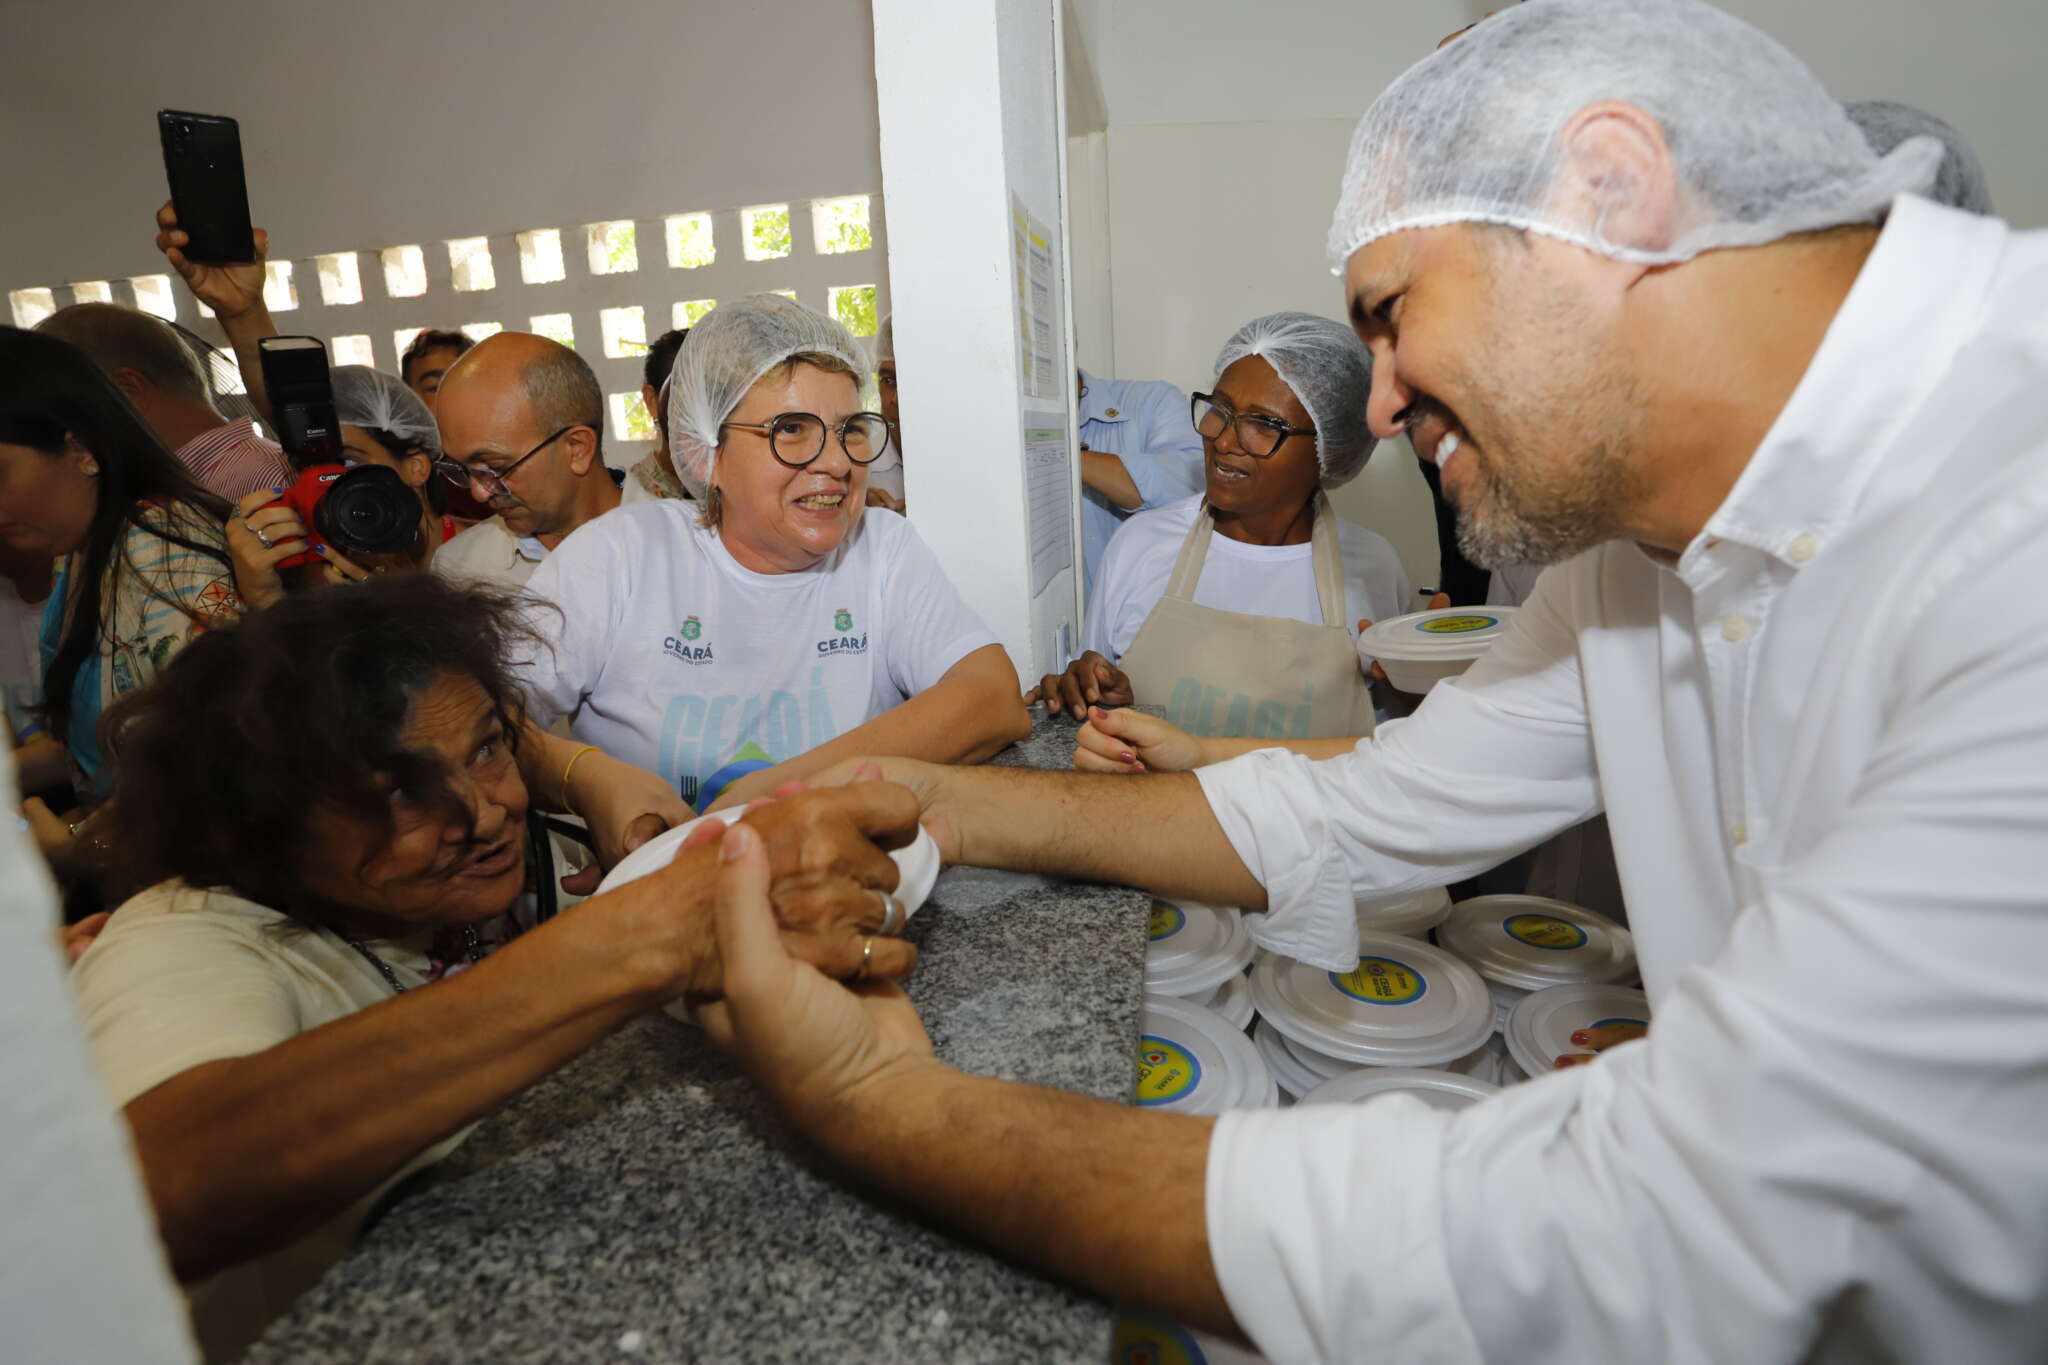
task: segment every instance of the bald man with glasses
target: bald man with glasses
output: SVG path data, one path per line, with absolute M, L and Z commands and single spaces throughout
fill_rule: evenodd
M 435 557 L 434 570 L 454 576 L 522 587 L 542 560 L 574 530 L 620 504 L 619 478 L 602 459 L 603 394 L 592 372 L 575 351 L 532 333 L 501 332 L 486 339 L 453 364 L 442 380 L 436 407 L 445 453 L 436 466 L 438 474 L 486 504 L 494 515 L 451 540 Z

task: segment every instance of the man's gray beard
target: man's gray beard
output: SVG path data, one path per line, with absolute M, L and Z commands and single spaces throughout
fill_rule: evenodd
M 1483 487 L 1477 509 L 1457 508 L 1456 535 L 1459 552 L 1470 562 L 1490 570 L 1526 565 L 1547 566 L 1559 563 L 1620 535 L 1615 510 L 1620 507 L 1626 480 L 1619 462 L 1607 451 L 1590 455 L 1577 489 L 1542 493 L 1501 480 L 1496 466 L 1482 476 Z

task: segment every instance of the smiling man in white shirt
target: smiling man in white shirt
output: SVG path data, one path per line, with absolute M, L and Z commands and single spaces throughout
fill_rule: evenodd
M 1557 561 L 1494 652 L 1369 740 L 1317 756 L 1265 749 L 1192 774 L 1132 778 L 880 765 L 911 787 L 950 859 L 1099 878 L 1252 909 L 1263 946 L 1336 970 L 1356 961 L 1354 898 L 1451 883 L 1605 808 L 1656 1021 L 1647 1039 L 1449 1115 L 1396 1095 L 1367 1104 L 1182 1119 L 961 1074 L 940 1064 L 894 991 L 845 992 L 776 949 L 751 839 L 731 853 L 722 927 L 731 1013 L 716 1020 L 799 1126 L 853 1171 L 1020 1258 L 1200 1326 L 1245 1333 L 1273 1360 L 1816 1361 L 2036 1359 L 2048 1334 L 2048 879 L 2048 597 L 2048 237 L 1924 202 L 1941 149 L 1923 138 L 1876 158 L 1813 76 L 1763 34 L 1695 0 L 1545 0 L 1496 15 L 1389 87 L 1359 128 L 1331 241 L 1355 321 L 1374 354 L 1373 428 L 1441 461 L 1467 550 L 1483 563 Z

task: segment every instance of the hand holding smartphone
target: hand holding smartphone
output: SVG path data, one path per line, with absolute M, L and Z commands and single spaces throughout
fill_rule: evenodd
M 212 264 L 253 262 L 256 256 L 237 121 L 228 117 L 161 109 L 158 119 L 167 178 L 179 228 L 190 237 L 182 252 L 190 262 Z

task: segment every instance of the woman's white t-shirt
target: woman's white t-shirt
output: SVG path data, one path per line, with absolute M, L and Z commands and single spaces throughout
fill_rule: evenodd
M 1198 494 L 1131 517 L 1116 531 L 1101 560 L 1084 634 L 1084 647 L 1119 661 L 1164 593 L 1181 547 L 1203 501 Z M 1325 624 L 1314 574 L 1312 541 L 1290 546 L 1257 546 L 1216 534 L 1211 537 L 1194 597 L 1195 604 L 1225 611 Z M 1337 522 L 1346 604 L 1345 627 L 1355 636 L 1359 619 L 1382 620 L 1409 611 L 1412 591 L 1396 550 L 1385 538 L 1340 518 Z
M 933 555 L 900 515 L 867 508 L 837 550 L 808 571 L 774 575 L 756 573 L 735 561 L 716 530 L 698 525 L 698 504 L 666 501 L 621 507 L 579 528 L 543 563 L 527 585 L 535 627 L 550 646 L 518 666 L 542 721 L 568 714 L 575 738 L 665 777 L 693 804 L 706 781 L 737 761 L 778 763 L 834 739 L 933 685 L 964 656 L 996 640 L 960 596 Z

